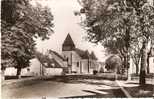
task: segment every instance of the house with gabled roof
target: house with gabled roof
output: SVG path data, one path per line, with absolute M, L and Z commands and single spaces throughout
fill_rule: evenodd
M 53 56 L 55 55 L 51 55 L 54 57 L 50 57 L 50 55 L 44 55 L 41 53 L 37 53 L 35 58 L 29 61 L 31 62 L 29 67 L 27 67 L 23 69 L 22 68 L 21 75 L 22 76 L 46 76 L 55 75 L 59 75 L 63 74 L 63 71 L 65 67 L 64 66 L 66 65 L 62 64 L 65 62 L 62 56 L 58 55 L 59 54 L 55 52 L 50 50 L 50 53 L 54 52 L 53 53 L 57 55 Z M 61 60 L 63 61 L 61 64 Z M 58 59 L 59 58 L 61 59 Z
M 86 74 L 93 73 L 94 70 L 97 70 L 98 65 L 97 63 L 97 59 L 93 51 L 92 54 L 91 52 L 90 54 L 88 50 L 84 51 L 86 50 L 82 50 L 78 48 L 76 48 L 75 44 L 72 39 L 70 35 L 71 34 L 68 34 L 62 45 L 62 56 L 67 59 L 67 64 L 69 72 L 70 73 Z

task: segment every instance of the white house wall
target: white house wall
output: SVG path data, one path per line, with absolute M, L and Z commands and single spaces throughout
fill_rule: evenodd
M 150 68 L 149 71 L 150 69 L 150 73 L 154 73 L 154 57 L 150 57 L 149 62 L 150 60 L 149 64 Z
M 83 59 L 82 62 L 82 73 L 83 73 L 87 74 L 88 72 L 88 60 L 87 59 Z
M 35 58 L 35 59 L 30 60 L 30 66 L 29 67 L 22 69 L 21 74 L 21 75 L 26 76 L 40 76 L 40 69 L 41 71 L 40 67 L 41 69 L 41 64 L 38 60 L 38 59 Z M 29 72 L 27 69 L 28 68 L 31 70 Z
M 58 75 L 62 75 L 63 71 L 63 69 L 61 68 L 46 68 L 44 74 L 45 76 Z
M 4 75 L 7 76 L 5 75 L 10 76 L 15 76 L 17 73 L 17 69 L 16 69 L 13 67 L 9 67 L 5 69 Z

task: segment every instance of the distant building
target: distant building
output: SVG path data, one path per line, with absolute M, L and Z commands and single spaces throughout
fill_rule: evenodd
M 30 66 L 22 69 L 21 72 L 21 76 L 40 76 L 41 75 L 40 71 L 41 69 L 41 65 L 42 65 L 38 59 L 36 58 L 32 59 L 30 61 Z M 5 69 L 5 71 L 4 75 L 7 76 L 16 76 L 17 72 L 17 69 L 13 67 L 9 67 Z
M 62 75 L 63 73 L 63 67 L 61 67 L 65 65 L 59 63 L 57 59 L 53 58 L 50 58 L 47 56 L 45 54 L 43 58 L 37 57 L 31 60 L 30 66 L 26 68 L 22 69 L 21 76 L 43 76 L 58 75 Z
M 21 74 L 21 76 L 41 76 L 58 75 L 62 75 L 65 73 L 69 73 L 86 74 L 92 74 L 94 70 L 95 70 L 99 71 L 100 67 L 100 65 L 97 61 L 97 59 L 94 53 L 94 52 L 89 53 L 88 49 L 87 51 L 86 49 L 85 51 L 75 47 L 75 45 L 70 35 L 69 33 L 63 43 L 62 48 L 62 54 L 60 54 L 52 50 L 48 50 L 45 55 L 41 54 L 36 55 L 36 56 L 34 59 L 30 60 L 30 66 L 22 69 Z M 16 69 L 14 68 L 7 68 L 5 72 L 5 75 L 16 75 Z M 14 72 L 9 72 L 12 71 Z
M 97 70 L 98 68 L 97 59 L 93 51 L 91 54 L 90 54 L 87 49 L 86 51 L 76 48 L 76 47 L 69 33 L 63 43 L 62 48 L 62 54 L 65 59 L 67 59 L 67 61 L 68 69 L 69 73 L 75 73 L 84 74 L 93 73 L 93 70 Z
M 21 76 L 38 76 L 43 75 L 41 73 L 42 69 L 41 71 L 42 67 L 42 64 L 39 60 L 38 58 L 33 58 L 35 59 L 31 59 L 30 62 L 30 66 L 22 69 L 21 72 Z

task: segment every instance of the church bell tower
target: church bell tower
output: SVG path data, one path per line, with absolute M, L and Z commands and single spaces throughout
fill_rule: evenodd
M 70 35 L 69 33 L 64 41 L 64 43 L 62 45 L 62 51 L 71 51 L 75 50 L 75 45 Z

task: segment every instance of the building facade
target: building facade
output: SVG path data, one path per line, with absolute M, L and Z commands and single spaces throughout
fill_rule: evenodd
M 63 43 L 62 48 L 62 56 L 67 59 L 67 62 L 69 73 L 86 74 L 92 74 L 94 70 L 97 70 L 98 68 L 97 59 L 94 53 L 95 52 L 89 53 L 89 52 L 87 49 L 86 51 L 76 48 L 76 47 L 69 33 Z

